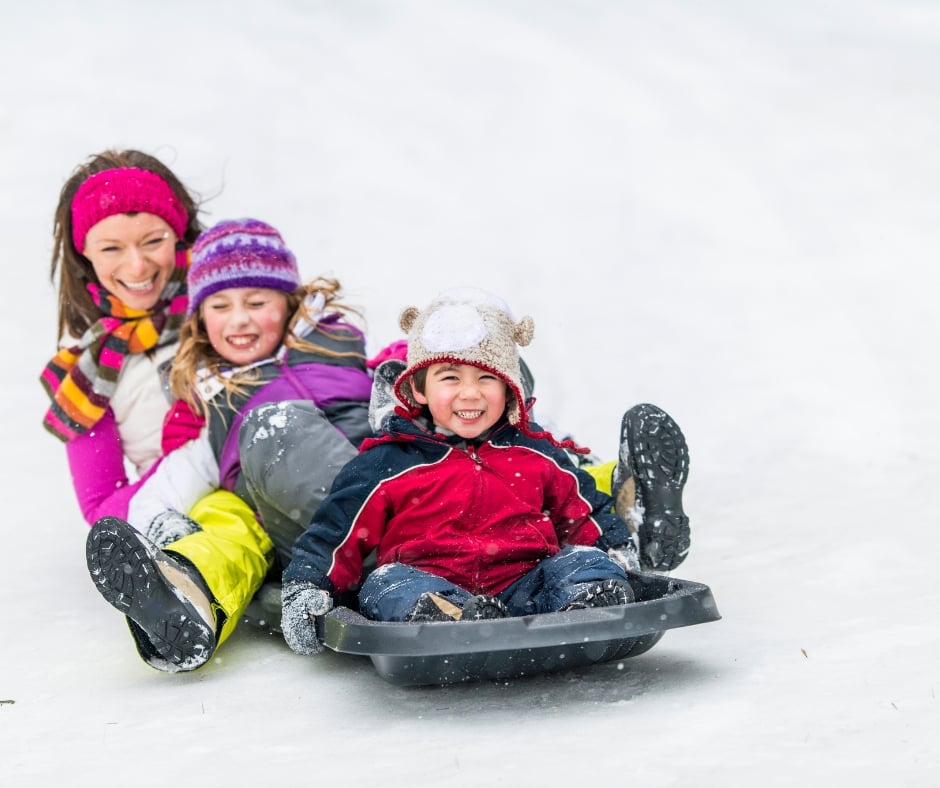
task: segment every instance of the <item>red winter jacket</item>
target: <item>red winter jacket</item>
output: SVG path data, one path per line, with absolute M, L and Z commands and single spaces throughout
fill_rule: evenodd
M 336 594 L 358 586 L 364 557 L 377 550 L 378 565 L 400 562 L 441 576 L 473 593 L 497 594 L 567 544 L 595 545 L 602 548 L 622 546 L 629 538 L 626 526 L 612 511 L 612 498 L 599 492 L 588 474 L 575 468 L 564 451 L 545 440 L 524 433 L 504 421 L 496 425 L 489 438 L 476 446 L 425 432 L 408 420 L 396 415 L 388 424 L 388 432 L 344 467 L 306 532 L 295 543 L 292 560 L 283 577 L 284 582 L 305 581 Z

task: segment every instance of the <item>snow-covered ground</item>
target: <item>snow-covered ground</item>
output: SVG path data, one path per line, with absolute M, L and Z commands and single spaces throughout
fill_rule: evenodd
M 3 396 L 3 549 L 0 553 L 0 785 L 325 784 L 409 786 L 558 785 L 726 786 L 926 785 L 940 773 L 940 597 L 935 579 L 940 530 L 932 493 L 940 475 L 936 294 L 940 222 L 940 6 L 928 0 L 795 0 L 789 3 L 488 0 L 146 2 L 38 0 L 6 6 L 0 26 L 0 233 L 7 279 L 2 316 L 8 369 Z M 331 654 L 304 660 L 273 637 L 243 628 L 202 671 L 163 675 L 139 662 L 121 616 L 102 601 L 86 574 L 84 534 L 61 447 L 39 427 L 46 403 L 37 376 L 55 347 L 55 291 L 48 281 L 52 215 L 61 184 L 79 160 L 108 146 L 134 146 L 159 155 L 206 200 L 207 221 L 253 215 L 280 227 L 306 275 L 335 273 L 367 315 L 374 349 L 397 336 L 397 312 L 452 284 L 487 286 L 536 319 L 536 339 L 526 355 L 537 375 L 538 410 L 611 459 L 621 412 L 633 402 L 656 401 L 684 426 L 693 459 L 685 501 L 693 519 L 693 552 L 677 575 L 710 584 L 724 619 L 671 633 L 643 657 L 551 677 L 440 688 L 399 689 L 378 678 L 367 660 Z

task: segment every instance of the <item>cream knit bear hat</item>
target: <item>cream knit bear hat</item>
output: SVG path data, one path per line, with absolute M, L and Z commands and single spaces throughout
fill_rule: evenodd
M 445 362 L 475 365 L 496 374 L 509 385 L 512 396 L 507 408 L 509 422 L 524 427 L 526 421 L 521 379 L 518 346 L 528 346 L 534 336 L 534 321 L 529 315 L 516 322 L 506 302 L 494 295 L 476 288 L 461 287 L 443 291 L 422 311 L 412 306 L 404 309 L 399 316 L 399 327 L 408 335 L 407 367 L 395 383 L 395 395 L 415 411 L 420 407 L 414 398 L 409 380 L 414 373 L 433 364 Z

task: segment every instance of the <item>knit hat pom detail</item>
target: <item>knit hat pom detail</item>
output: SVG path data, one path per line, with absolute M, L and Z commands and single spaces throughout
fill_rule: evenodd
M 411 330 L 421 311 L 416 307 L 412 306 L 410 307 L 406 307 L 401 313 L 399 319 L 399 324 L 400 328 L 404 333 L 408 334 Z
M 525 316 L 514 326 L 514 337 L 516 344 L 522 347 L 528 346 L 534 337 L 534 321 L 530 316 Z

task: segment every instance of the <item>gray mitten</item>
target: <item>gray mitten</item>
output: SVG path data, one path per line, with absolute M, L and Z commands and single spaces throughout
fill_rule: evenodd
M 154 544 L 163 549 L 177 540 L 202 530 L 200 525 L 186 515 L 174 510 L 168 510 L 157 515 L 150 523 L 144 535 Z
M 288 646 L 295 652 L 302 655 L 310 655 L 322 652 L 324 647 L 317 634 L 315 617 L 324 615 L 333 608 L 333 598 L 325 591 L 310 583 L 296 582 L 287 583 L 282 589 L 282 608 L 281 629 Z
M 640 566 L 636 547 L 632 541 L 620 546 L 609 548 L 607 554 L 627 572 L 640 572 Z

